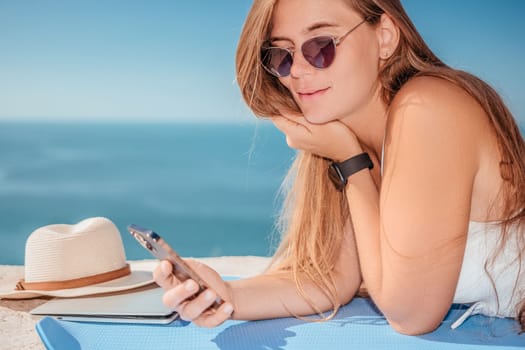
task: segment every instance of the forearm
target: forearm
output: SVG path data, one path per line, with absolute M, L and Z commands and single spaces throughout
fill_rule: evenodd
M 328 296 L 312 283 L 304 282 L 304 290 L 307 296 L 316 308 L 315 310 L 299 292 L 289 272 L 285 271 L 265 274 L 246 279 L 232 281 L 228 282 L 231 288 L 234 307 L 233 319 L 251 320 L 295 316 L 303 316 L 315 314 L 319 311 L 324 312 L 332 309 L 333 305 Z M 350 279 L 341 280 L 336 286 L 340 296 L 340 303 L 347 302 L 356 293 L 360 283 L 360 277 L 358 273 Z
M 346 196 L 351 214 L 357 248 L 359 252 L 361 272 L 369 294 L 377 301 L 381 295 L 383 277 L 379 221 L 379 195 L 378 190 L 370 174 L 366 171 L 361 171 L 350 177 L 346 189 Z
M 378 190 L 368 172 L 360 172 L 352 176 L 347 186 L 347 199 L 351 213 L 357 247 L 360 258 L 361 272 L 369 294 L 392 326 L 401 333 L 416 334 L 423 333 L 431 330 L 445 317 L 430 304 L 438 304 L 437 288 L 432 288 L 432 274 L 425 267 L 427 257 L 416 257 L 412 258 L 404 257 L 395 251 L 395 242 L 388 240 L 382 233 L 380 224 L 379 195 Z
M 360 259 L 361 272 L 369 294 L 390 322 L 405 318 L 418 309 L 417 296 L 410 293 L 417 293 L 421 290 L 421 286 L 413 285 L 400 274 L 391 268 L 392 260 L 385 256 L 390 250 L 383 246 L 389 244 L 381 236 L 380 223 L 379 192 L 369 173 L 362 171 L 351 176 L 347 185 L 346 193 L 355 233 L 355 237 Z

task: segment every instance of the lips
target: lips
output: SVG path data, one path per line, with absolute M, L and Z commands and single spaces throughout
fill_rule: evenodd
M 308 90 L 298 91 L 297 93 L 300 99 L 308 99 L 312 98 L 317 97 L 325 93 L 329 88 L 323 88 L 325 89 L 312 90 Z

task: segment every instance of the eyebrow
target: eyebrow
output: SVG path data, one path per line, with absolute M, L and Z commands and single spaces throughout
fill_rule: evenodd
M 328 22 L 316 22 L 308 27 L 302 32 L 306 34 L 317 29 L 330 27 L 330 28 L 339 26 L 337 24 Z
M 318 29 L 325 28 L 330 28 L 337 27 L 340 25 L 329 22 L 321 21 L 320 22 L 316 22 L 309 26 L 301 32 L 304 34 L 307 34 Z M 292 41 L 290 38 L 286 37 L 277 36 L 275 37 L 270 37 L 270 42 L 277 41 Z

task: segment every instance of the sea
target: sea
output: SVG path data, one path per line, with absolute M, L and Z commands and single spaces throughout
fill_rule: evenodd
M 280 240 L 274 226 L 282 201 L 278 190 L 296 153 L 286 145 L 285 137 L 268 122 L 248 124 L 225 124 L 133 123 L 1 122 L 0 128 L 0 264 L 22 265 L 24 261 L 25 243 L 29 235 L 37 228 L 51 224 L 73 224 L 89 217 L 102 216 L 113 220 L 120 232 L 128 260 L 153 258 L 126 231 L 127 224 L 136 224 L 153 230 L 165 238 L 183 257 L 207 257 L 233 255 L 248 255 L 271 256 Z

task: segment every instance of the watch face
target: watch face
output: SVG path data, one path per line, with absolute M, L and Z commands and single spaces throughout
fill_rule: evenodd
M 338 191 L 343 191 L 347 182 L 345 178 L 342 174 L 341 171 L 337 165 L 338 164 L 332 163 L 328 169 L 328 175 L 330 179 L 335 186 Z

